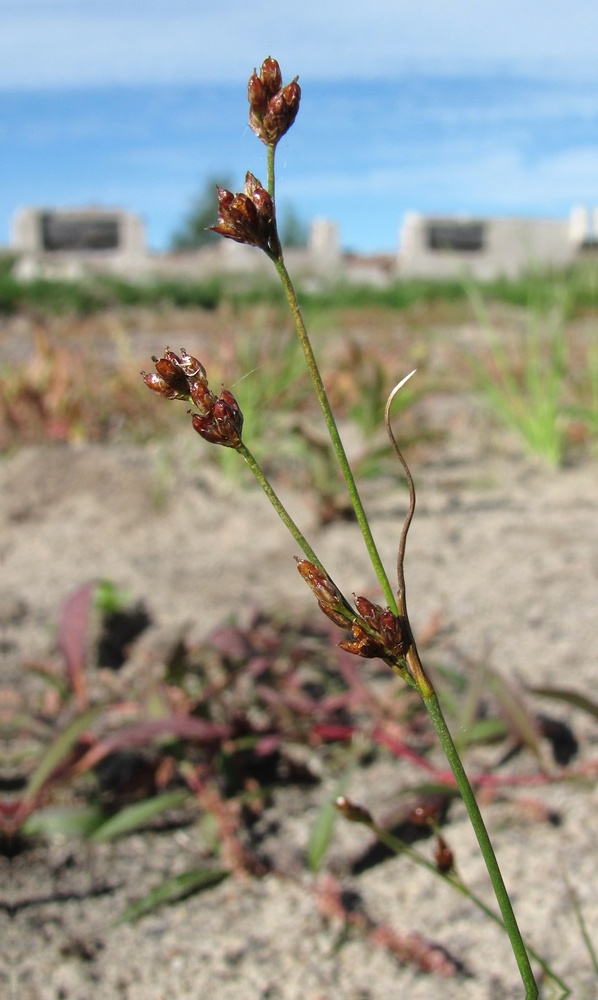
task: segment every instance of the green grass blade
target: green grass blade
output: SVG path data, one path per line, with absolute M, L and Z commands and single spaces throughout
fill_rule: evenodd
M 307 858 L 309 870 L 314 873 L 319 870 L 326 854 L 332 837 L 334 827 L 339 815 L 335 805 L 336 799 L 345 794 L 357 764 L 353 760 L 341 778 L 331 796 L 324 803 L 319 810 L 311 829 L 307 851 Z
M 487 688 L 495 695 L 508 726 L 517 739 L 533 753 L 541 764 L 543 760 L 542 749 L 534 719 L 532 714 L 517 693 L 513 691 L 504 679 L 491 668 L 487 668 Z
M 36 836 L 48 838 L 58 835 L 69 837 L 88 837 L 105 821 L 105 814 L 100 806 L 94 805 L 72 808 L 66 807 L 42 809 L 38 810 L 27 819 L 23 825 L 22 830 L 26 837 L 32 837 Z
M 138 828 L 162 813 L 181 805 L 190 798 L 190 793 L 186 788 L 154 797 L 134 804 L 123 809 L 117 813 L 100 826 L 92 835 L 90 839 L 96 843 L 108 841 Z
M 204 891 L 216 886 L 228 876 L 229 872 L 225 869 L 197 869 L 166 879 L 140 899 L 129 905 L 117 919 L 116 924 L 134 921 L 163 905 L 179 901 L 194 893 Z
M 598 719 L 598 703 L 585 695 L 571 689 L 554 687 L 528 686 L 527 689 L 530 693 L 540 696 L 567 703 L 581 709 L 592 716 Z
M 596 976 L 598 981 L 598 957 L 592 941 L 590 937 L 584 915 L 580 905 L 578 896 L 574 888 L 567 880 L 567 887 L 572 906 L 578 926 Z
M 24 795 L 24 799 L 33 799 L 53 772 L 67 757 L 81 734 L 88 729 L 99 713 L 100 708 L 93 708 L 76 717 L 48 748 L 38 765 L 30 776 Z

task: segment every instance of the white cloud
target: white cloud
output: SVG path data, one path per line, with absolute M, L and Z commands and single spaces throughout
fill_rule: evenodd
M 296 70 L 304 77 L 390 77 L 414 66 L 458 70 L 494 64 L 523 66 L 547 73 L 566 67 L 576 72 L 593 62 L 598 54 L 598 4 L 593 0 L 544 0 L 540 3 L 522 4 L 520 0 L 399 0 L 306 0 L 298 4 L 273 7 L 270 0 L 228 0 L 224 8 L 197 0 L 7 0 L 0 0 L 0 87 L 71 86 L 91 84 L 242 80 L 253 63 L 272 51 L 290 73 Z
M 383 191 L 385 204 L 389 206 L 398 200 L 411 202 L 411 207 L 426 211 L 489 211 L 495 214 L 561 214 L 578 202 L 594 204 L 598 196 L 598 149 L 575 148 L 529 161 L 513 150 L 495 150 L 475 153 L 470 147 L 454 147 L 454 159 L 417 164 L 416 168 L 409 162 L 384 169 L 373 170 L 358 176 L 342 171 L 305 177 L 294 183 L 293 193 L 307 201 L 317 197 L 327 201 L 353 198 L 375 202 Z

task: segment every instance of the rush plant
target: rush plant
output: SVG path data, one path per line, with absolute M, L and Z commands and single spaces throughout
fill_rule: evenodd
M 409 621 L 404 564 L 407 539 L 415 508 L 415 486 L 391 425 L 391 406 L 402 386 L 415 373 L 411 372 L 395 386 L 386 403 L 385 422 L 390 441 L 407 479 L 410 505 L 399 538 L 396 566 L 397 590 L 392 586 L 383 565 L 346 454 L 290 276 L 287 270 L 277 226 L 275 191 L 275 156 L 278 142 L 293 124 L 299 109 L 301 93 L 297 77 L 284 86 L 278 62 L 269 56 L 248 80 L 249 125 L 266 147 L 266 184 L 247 171 L 243 192 L 218 191 L 218 221 L 211 229 L 226 238 L 257 248 L 271 260 L 283 287 L 306 364 L 359 527 L 385 602 L 381 606 L 358 594 L 352 602 L 344 595 L 280 500 L 243 436 L 244 418 L 236 398 L 226 387 L 217 394 L 210 387 L 207 371 L 199 360 L 182 349 L 178 354 L 167 347 L 160 358 L 154 356 L 155 372 L 143 375 L 146 386 L 163 397 L 191 402 L 191 426 L 206 442 L 235 450 L 252 471 L 274 508 L 304 554 L 297 562 L 298 571 L 311 589 L 323 614 L 346 634 L 339 646 L 360 657 L 381 659 L 403 683 L 419 694 L 434 726 L 475 831 L 525 989 L 526 1000 L 538 997 L 538 988 L 497 859 L 473 791 L 440 706 L 436 690 L 423 665 Z

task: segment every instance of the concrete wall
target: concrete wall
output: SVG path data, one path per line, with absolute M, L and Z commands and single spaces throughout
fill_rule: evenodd
M 121 210 L 90 207 L 59 209 L 25 208 L 16 212 L 12 222 L 11 248 L 20 256 L 15 268 L 16 275 L 25 280 L 38 276 L 76 278 L 95 273 L 115 274 L 132 280 L 145 280 L 182 277 L 191 280 L 220 275 L 273 275 L 272 264 L 260 250 L 225 239 L 214 239 L 213 245 L 196 250 L 167 253 L 153 253 L 147 250 L 143 222 L 138 216 Z M 285 253 L 286 262 L 298 276 L 313 276 L 330 280 L 337 278 L 343 265 L 336 224 L 328 220 L 317 219 L 312 222 L 307 248 L 290 248 Z M 114 233 L 113 246 L 102 246 L 102 239 L 106 244 Z
M 398 262 L 401 277 L 453 278 L 466 273 L 480 280 L 489 280 L 500 276 L 515 277 L 534 267 L 565 267 L 576 259 L 589 234 L 587 217 L 576 210 L 569 220 L 560 220 L 521 218 L 492 218 L 461 216 L 425 216 L 415 212 L 406 215 L 401 232 Z
M 598 209 L 592 219 L 586 208 L 573 208 L 569 220 L 436 216 L 408 213 L 404 220 L 398 254 L 371 256 L 341 253 L 337 227 L 331 220 L 317 219 L 312 222 L 307 247 L 285 250 L 285 259 L 293 275 L 316 286 L 339 281 L 383 287 L 400 277 L 458 278 L 466 274 L 483 281 L 501 276 L 514 277 L 534 267 L 563 267 L 572 263 L 586 247 L 595 245 L 598 228 Z M 219 275 L 274 276 L 270 260 L 258 250 L 227 239 L 214 240 L 213 245 L 198 250 L 173 253 L 153 253 L 147 250 L 143 222 L 138 216 L 121 210 L 92 208 L 56 209 L 25 208 L 14 214 L 11 247 L 19 256 L 14 272 L 24 280 L 38 276 L 76 278 L 95 273 L 113 274 L 130 280 L 149 281 L 155 278 L 185 278 L 197 280 Z
M 116 208 L 83 207 L 59 209 L 25 208 L 17 211 L 12 219 L 10 248 L 20 256 L 15 272 L 24 279 L 38 275 L 76 277 L 95 271 L 137 276 L 144 270 L 147 253 L 145 229 L 142 219 L 135 214 Z

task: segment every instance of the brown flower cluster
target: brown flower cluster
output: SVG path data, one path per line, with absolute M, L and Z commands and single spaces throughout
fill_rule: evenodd
M 343 628 L 348 629 L 355 614 L 353 610 L 345 600 L 342 594 L 325 572 L 306 559 L 297 559 L 297 566 L 298 570 L 316 597 L 321 611 L 336 624 Z
M 335 807 L 345 818 L 351 822 L 360 823 L 367 825 L 373 825 L 373 818 L 371 813 L 366 809 L 344 796 L 339 796 L 335 801 Z
M 152 359 L 157 373 L 141 373 L 145 383 L 149 388 L 168 399 L 177 399 L 190 400 L 192 396 L 192 388 L 197 392 L 196 384 L 207 384 L 206 371 L 198 360 L 187 354 L 185 350 L 181 348 L 181 358 L 168 348 L 166 348 L 163 357 L 159 359 L 153 354 Z
M 355 596 L 355 604 L 362 619 L 356 618 L 351 627 L 352 639 L 343 642 L 339 645 L 349 652 L 368 658 L 378 657 L 387 662 L 394 662 L 398 659 L 403 659 L 413 641 L 411 635 L 407 619 L 396 615 L 388 608 L 383 608 L 373 603 L 363 596 Z
M 290 83 L 283 87 L 280 66 L 274 58 L 268 57 L 262 64 L 259 73 L 255 69 L 248 83 L 248 98 L 250 107 L 249 124 L 256 135 L 267 145 L 275 145 L 294 123 L 300 105 L 301 91 L 296 78 Z
M 234 194 L 226 189 L 218 189 L 218 207 L 219 221 L 217 225 L 210 227 L 211 230 L 237 242 L 258 247 L 267 252 L 278 252 L 279 247 L 276 232 L 274 203 L 268 192 L 251 172 L 247 172 L 243 193 Z
M 407 652 L 413 642 L 407 618 L 395 615 L 389 608 L 382 608 L 362 596 L 355 596 L 356 614 L 327 574 L 307 560 L 298 560 L 298 569 L 314 594 L 323 613 L 336 624 L 351 632 L 351 638 L 339 643 L 340 647 L 351 653 L 367 658 L 379 658 L 392 665 L 404 659 Z
M 192 401 L 199 412 L 193 414 L 192 423 L 195 430 L 207 441 L 227 447 L 238 448 L 242 443 L 243 415 L 234 396 L 226 389 L 218 397 L 210 390 L 204 366 L 195 358 L 182 349 L 179 356 L 166 347 L 162 358 L 153 357 L 156 373 L 142 373 L 143 379 L 148 388 L 169 399 L 180 399 Z

